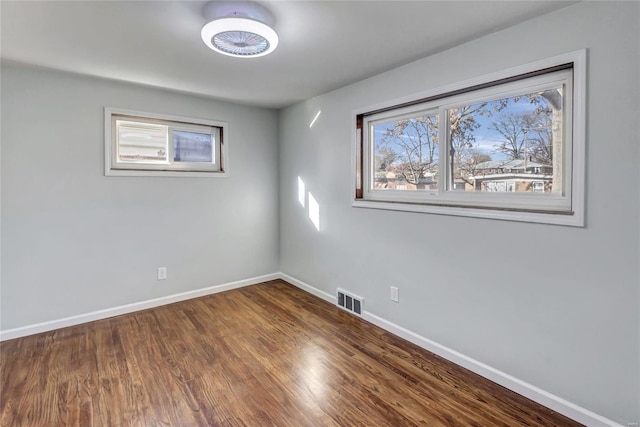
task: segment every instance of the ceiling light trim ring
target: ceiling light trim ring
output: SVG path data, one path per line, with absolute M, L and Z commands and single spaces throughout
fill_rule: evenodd
M 219 18 L 208 23 L 202 28 L 201 35 L 204 42 L 209 48 L 224 55 L 242 58 L 253 58 L 267 55 L 275 50 L 278 44 L 278 37 L 275 31 L 267 25 L 258 21 L 252 19 L 232 17 Z M 236 46 L 234 49 L 229 46 L 217 46 L 213 39 L 224 34 L 226 39 L 230 33 L 248 33 L 259 38 L 253 38 L 257 44 L 245 46 Z M 259 39 L 263 39 L 266 43 L 266 47 L 259 47 Z

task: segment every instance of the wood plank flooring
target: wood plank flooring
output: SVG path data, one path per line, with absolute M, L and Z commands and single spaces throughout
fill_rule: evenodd
M 390 334 L 284 282 L 274 281 L 104 320 L 0 343 L 0 426 L 412 426 L 578 426 L 573 421 Z

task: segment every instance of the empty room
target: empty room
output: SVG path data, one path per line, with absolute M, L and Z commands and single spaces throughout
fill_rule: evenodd
M 594 426 L 639 427 L 640 407 L 640 1 L 11 1 L 1 0 L 0 11 L 0 426 Z

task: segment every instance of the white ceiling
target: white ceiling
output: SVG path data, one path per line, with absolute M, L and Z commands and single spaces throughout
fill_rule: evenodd
M 265 57 L 246 59 L 233 58 L 217 54 L 207 48 L 200 38 L 200 29 L 206 22 L 202 12 L 205 2 L 201 1 L 2 1 L 0 5 L 1 23 L 0 56 L 6 60 L 188 92 L 253 105 L 279 108 L 332 90 L 549 12 L 565 7 L 574 2 L 544 1 L 265 1 L 259 2 L 274 14 L 280 43 L 275 52 Z

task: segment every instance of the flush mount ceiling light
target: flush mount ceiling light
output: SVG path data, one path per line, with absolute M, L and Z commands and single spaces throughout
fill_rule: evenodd
M 236 18 L 231 17 L 214 20 L 204 26 L 201 33 L 203 40 L 208 47 L 220 53 L 227 55 L 241 57 L 257 57 L 266 55 L 272 52 L 277 47 L 278 41 L 278 37 L 274 30 L 265 24 L 260 22 L 245 18 Z
M 214 18 L 202 28 L 201 35 L 204 42 L 210 49 L 225 55 L 244 58 L 252 58 L 266 55 L 274 51 L 279 43 L 277 33 L 267 24 L 273 21 L 273 16 L 261 6 L 251 2 L 210 2 L 205 7 L 205 16 L 209 19 Z

